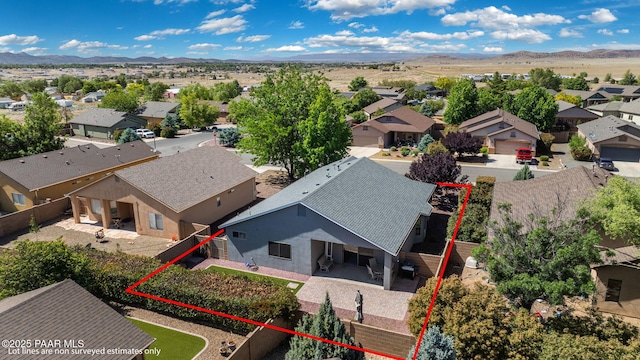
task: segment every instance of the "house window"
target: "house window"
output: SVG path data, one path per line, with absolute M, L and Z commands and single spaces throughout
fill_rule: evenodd
M 98 199 L 91 199 L 91 207 L 92 213 L 96 214 L 100 214 L 102 211 L 102 201 Z
M 232 237 L 242 239 L 246 239 L 247 237 L 245 232 L 233 231 L 232 233 Z
M 219 197 L 218 196 L 216 200 L 217 206 L 221 206 L 221 198 Z
M 369 130 L 369 126 L 365 126 L 367 125 L 363 126 L 363 131 L 368 131 Z
M 273 242 L 269 242 L 268 247 L 269 245 L 269 254 L 270 256 L 282 258 L 287 259 L 291 259 L 291 245 L 287 244 L 277 243 Z
M 16 193 L 12 193 L 12 195 L 13 203 L 19 205 L 26 205 L 25 199 L 23 194 Z
M 150 228 L 153 229 L 158 230 L 162 230 L 164 229 L 163 224 L 163 218 L 161 214 L 149 213 L 149 220 Z
M 306 207 L 301 205 L 298 205 L 297 210 L 297 215 L 302 217 L 306 216 Z
M 417 223 L 416 224 L 414 230 L 415 228 L 415 235 L 421 235 L 421 229 L 420 222 L 419 222 Z
M 629 120 L 633 120 L 633 115 L 629 115 Z
M 510 137 L 516 137 L 516 133 L 517 132 L 513 131 L 510 133 Z
M 621 288 L 622 282 L 621 280 L 609 279 L 607 285 L 607 287 L 605 297 L 605 301 L 607 301 L 618 302 L 620 297 Z

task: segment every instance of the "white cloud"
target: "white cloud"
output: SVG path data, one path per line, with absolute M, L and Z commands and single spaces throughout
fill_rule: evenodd
M 629 32 L 629 30 L 627 29 L 621 29 L 616 31 L 618 32 L 616 33 L 624 34 L 628 34 Z
M 223 50 L 230 51 L 239 51 L 243 50 L 243 47 L 241 46 L 226 46 L 228 47 L 224 47 Z
M 501 8 L 507 11 L 512 11 L 510 7 L 506 5 L 502 5 L 504 6 L 501 6 Z
M 597 30 L 597 33 L 608 36 L 612 36 L 614 35 L 613 32 L 607 29 L 601 29 Z
M 151 31 L 151 33 L 138 36 L 134 38 L 134 40 L 141 41 L 147 41 L 157 39 L 163 39 L 167 35 L 181 35 L 189 33 L 192 30 L 188 29 L 183 29 L 168 28 L 168 29 Z
M 322 47 L 360 47 L 380 49 L 380 48 L 391 45 L 394 39 L 383 37 L 368 37 L 346 36 L 321 34 L 315 37 L 305 39 L 306 44 L 313 48 Z
M 209 51 L 217 48 L 221 46 L 220 44 L 203 43 L 198 44 L 191 45 L 187 48 L 190 50 L 197 51 Z
M 99 53 L 99 49 L 127 50 L 130 47 L 120 45 L 104 43 L 105 42 L 93 41 L 83 42 L 73 39 L 64 44 L 59 47 L 59 49 L 64 50 L 75 48 L 78 52 L 83 53 Z
M 493 6 L 475 10 L 444 15 L 441 20 L 442 24 L 446 26 L 463 26 L 469 23 L 470 25 L 486 29 L 492 29 L 496 30 L 509 29 L 529 28 L 546 25 L 555 25 L 563 23 L 570 23 L 570 21 L 559 15 L 555 15 L 540 13 L 520 16 L 506 12 Z
M 507 40 L 519 41 L 529 43 L 541 43 L 548 40 L 551 40 L 551 37 L 537 30 L 529 29 L 513 29 L 515 30 L 499 31 L 495 31 L 490 34 L 494 39 Z
M 357 29 L 365 26 L 364 24 L 357 22 L 352 22 L 348 24 L 348 27 L 355 28 Z
M 467 40 L 485 35 L 484 31 L 476 31 L 458 32 L 447 34 L 438 34 L 430 32 L 416 32 L 414 33 L 407 31 L 402 32 L 399 37 L 407 37 L 416 40 L 448 40 L 452 39 L 463 40 Z
M 577 30 L 565 28 L 562 28 L 558 34 L 558 36 L 563 38 L 568 37 L 572 37 L 581 38 L 583 37 L 582 33 L 578 32 Z
M 186 54 L 191 55 L 207 55 L 208 53 L 209 52 L 201 51 L 190 51 L 186 52 Z
M 336 35 L 341 36 L 351 36 L 355 34 L 352 31 L 348 30 L 343 30 L 335 33 Z
M 29 53 L 34 53 L 41 54 L 45 52 L 49 48 L 35 47 L 29 47 L 21 50 L 22 52 Z
M 243 5 L 239 7 L 232 10 L 233 11 L 239 13 L 246 12 L 255 9 L 255 6 L 250 4 L 243 4 Z
M 157 38 L 156 36 L 148 35 L 142 35 L 134 38 L 134 40 L 141 41 L 146 41 L 153 40 Z
M 150 44 L 145 45 L 143 48 L 148 49 L 148 48 L 152 48 L 152 45 Z
M 223 5 L 231 3 L 236 4 L 244 2 L 244 0 L 211 0 L 212 3 L 220 5 Z M 253 0 L 250 2 L 254 2 Z
M 371 28 L 367 28 L 363 29 L 363 32 L 366 33 L 374 33 L 379 31 L 377 27 L 373 26 Z
M 370 16 L 392 14 L 403 12 L 411 13 L 416 10 L 447 7 L 446 6 L 454 4 L 456 0 L 361 0 L 357 1 L 349 0 L 311 0 L 307 2 L 307 8 L 311 10 L 321 10 L 331 12 L 331 18 L 336 21 L 342 21 Z
M 247 36 L 245 37 L 241 36 L 236 39 L 236 42 L 260 42 L 268 39 L 272 36 L 270 35 L 255 35 L 251 36 Z
M 432 45 L 428 45 L 426 44 L 422 47 L 430 49 L 432 51 L 459 51 L 466 48 L 466 44 L 450 44 Z
M 616 21 L 617 19 L 611 12 L 609 9 L 601 8 L 597 9 L 589 15 L 581 15 L 577 17 L 581 19 L 586 19 L 594 23 L 606 23 Z
M 289 45 L 291 46 L 283 46 L 276 48 L 270 48 L 263 51 L 267 52 L 301 52 L 306 51 L 306 48 L 305 48 L 301 46 L 293 45 Z
M 35 35 L 29 36 L 19 36 L 15 34 L 10 34 L 8 35 L 0 36 L 0 45 L 31 45 L 43 40 L 39 38 L 39 37 Z
M 209 13 L 205 18 L 205 19 L 209 19 L 212 18 L 217 17 L 225 13 L 227 11 L 223 9 L 223 10 L 214 11 Z
M 288 28 L 291 29 L 303 29 L 304 27 L 304 26 L 303 22 L 299 21 L 292 21 L 289 26 Z
M 217 35 L 220 35 L 237 32 L 240 32 L 246 29 L 247 22 L 241 15 L 237 15 L 229 18 L 220 18 L 205 20 L 201 24 L 197 29 L 202 32 L 213 32 Z
M 503 48 L 501 47 L 487 47 L 485 46 L 482 51 L 484 52 L 495 53 L 499 53 L 503 52 Z
M 196 0 L 154 0 L 154 4 L 156 5 L 160 5 L 164 3 L 168 4 L 171 3 L 176 3 L 179 5 L 183 5 L 188 3 L 198 1 Z
M 440 16 L 446 14 L 446 9 L 444 8 L 439 8 L 437 9 L 430 9 L 428 13 L 429 15 L 434 16 Z

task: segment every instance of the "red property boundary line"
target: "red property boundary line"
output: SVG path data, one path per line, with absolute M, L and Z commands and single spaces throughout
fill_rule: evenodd
M 216 311 L 141 292 L 134 289 L 139 286 L 178 261 L 182 259 L 203 245 L 207 243 L 224 232 L 223 228 L 206 239 L 146 276 L 129 287 L 124 291 L 127 293 L 162 302 L 214 315 L 263 327 L 293 335 L 300 336 L 351 349 L 386 357 L 397 360 L 403 360 L 406 359 L 368 349 L 331 340 L 260 322 Z M 416 344 L 416 349 L 419 349 L 421 343 L 430 318 L 431 314 L 445 271 L 469 197 L 472 185 L 468 184 L 437 183 L 438 186 L 445 187 L 465 188 L 467 189 L 465 198 L 460 210 L 460 212 L 452 238 L 447 249 L 443 264 L 438 275 L 438 279 L 418 340 Z M 418 351 L 414 351 L 413 360 L 416 360 Z

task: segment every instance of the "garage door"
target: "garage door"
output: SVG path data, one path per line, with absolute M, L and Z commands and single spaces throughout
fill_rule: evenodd
M 632 148 L 607 147 L 606 147 L 601 147 L 601 157 L 611 158 L 613 160 L 633 162 L 640 162 L 640 149 Z
M 500 140 L 499 140 L 495 140 L 495 154 L 515 154 L 517 149 L 522 147 L 529 148 L 531 144 L 527 141 Z
M 379 137 L 377 136 L 354 136 L 353 139 L 353 146 L 368 147 L 378 147 L 378 143 Z

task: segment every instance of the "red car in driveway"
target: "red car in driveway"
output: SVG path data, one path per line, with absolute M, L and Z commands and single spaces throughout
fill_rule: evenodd
M 519 163 L 530 163 L 532 160 L 532 154 L 531 149 L 527 148 L 518 148 L 516 151 L 516 162 Z

